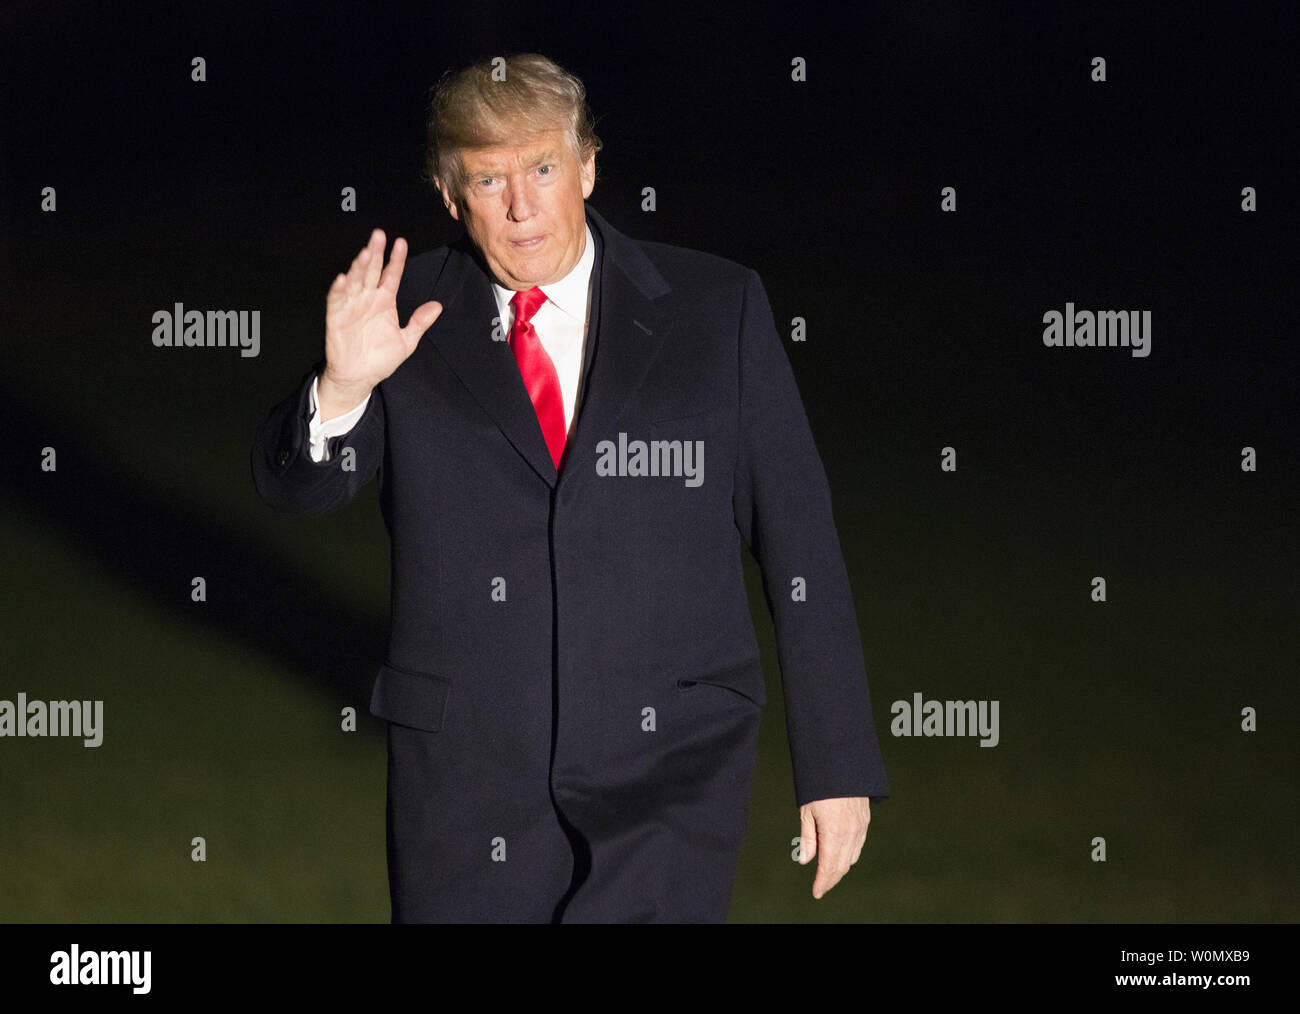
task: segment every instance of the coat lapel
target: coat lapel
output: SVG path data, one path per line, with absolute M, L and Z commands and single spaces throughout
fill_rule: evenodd
M 612 227 L 588 204 L 587 216 L 594 233 L 599 233 L 602 250 L 587 348 L 582 399 L 576 425 L 567 443 L 561 478 L 567 487 L 595 478 L 594 447 L 599 440 L 616 438 L 618 421 L 627 402 L 639 388 L 675 321 L 666 297 L 671 291 L 665 279 L 636 244 Z M 575 453 L 588 459 L 571 461 Z
M 556 481 L 556 470 L 508 341 L 493 339 L 494 325 L 504 335 L 507 322 L 493 323 L 498 314 L 489 276 L 466 235 L 452 244 L 444 272 L 430 298 L 442 302 L 445 310 L 423 339 L 433 341 L 434 346 L 510 443 L 544 481 L 553 486 Z
M 598 239 L 597 279 L 585 352 L 577 424 L 570 434 L 560 474 L 578 473 L 570 483 L 595 468 L 569 468 L 570 450 L 610 436 L 623 408 L 643 380 L 674 320 L 662 299 L 670 290 L 665 280 L 637 246 L 612 227 L 588 204 L 587 219 Z M 444 313 L 425 335 L 518 452 L 547 484 L 554 487 L 559 479 L 508 342 L 492 340 L 493 320 L 498 314 L 489 274 L 466 234 L 451 245 L 447 261 L 430 297 L 443 303 Z

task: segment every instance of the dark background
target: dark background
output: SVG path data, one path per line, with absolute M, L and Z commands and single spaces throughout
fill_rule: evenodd
M 324 292 L 377 225 L 422 252 L 459 234 L 421 175 L 428 90 L 446 67 L 517 51 L 542 51 L 585 80 L 603 144 L 591 204 L 628 235 L 707 250 L 758 270 L 780 329 L 805 316 L 808 342 L 786 343 L 832 486 L 893 797 L 876 807 L 862 860 L 822 902 L 789 854 L 798 834 L 774 648 L 755 567 L 746 561 L 769 686 L 751 826 L 731 912 L 732 921 L 1295 921 L 1300 911 L 1296 877 L 1297 656 L 1296 23 L 1284 5 L 898 3 L 874 5 L 371 5 L 319 2 L 265 6 L 7 3 L 0 12 L 2 272 L 0 555 L 6 579 L 0 698 L 103 699 L 106 733 L 98 750 L 67 739 L 0 739 L 0 921 L 386 921 L 383 723 L 366 712 L 388 620 L 388 546 L 373 485 L 347 510 L 315 520 L 275 516 L 254 495 L 247 459 L 255 425 L 322 352 Z M 151 314 L 180 300 L 189 308 L 260 309 L 262 353 L 153 347 Z M 1153 351 L 1043 347 L 1041 315 L 1070 300 L 1080 309 L 1151 309 Z M 924 697 L 1000 700 L 1001 742 L 890 736 L 890 703 Z M 358 733 L 339 732 L 341 708 L 357 708 Z M 939 471 L 942 447 L 957 449 L 958 472 Z M 207 578 L 208 601 L 190 601 L 192 576 Z M 940 213 L 943 186 L 957 188 L 957 212 Z M 807 58 L 807 83 L 790 81 L 792 57 Z M 358 211 L 340 211 L 342 187 L 357 188 Z M 39 470 L 44 446 L 57 448 L 57 473 Z M 207 839 L 207 862 L 190 862 L 192 837 Z M 1092 57 L 1106 57 L 1108 81 L 1090 81 Z M 1242 447 L 1257 449 L 1258 472 L 1240 470 Z M 1093 576 L 1106 577 L 1108 601 L 1090 601 Z M 190 81 L 192 57 L 207 59 L 207 82 Z M 57 212 L 39 210 L 44 186 L 57 188 Z M 1240 731 L 1245 706 L 1258 709 L 1258 732 Z M 1257 189 L 1258 212 L 1241 211 L 1242 187 Z M 1090 861 L 1093 836 L 1106 838 L 1107 862 Z M 642 187 L 656 188 L 658 210 L 640 211 Z

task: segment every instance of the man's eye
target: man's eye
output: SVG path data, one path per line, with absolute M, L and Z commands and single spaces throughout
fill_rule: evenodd
M 538 168 L 540 173 L 543 170 L 548 170 L 552 168 L 552 166 L 548 165 L 544 165 Z
M 485 185 L 495 182 L 490 178 L 484 178 L 480 180 L 480 184 Z

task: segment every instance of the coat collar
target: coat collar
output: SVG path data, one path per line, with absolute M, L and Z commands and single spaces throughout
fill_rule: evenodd
M 592 272 L 597 276 L 586 350 L 576 427 L 568 440 L 559 473 L 551 459 L 534 410 L 507 341 L 492 338 L 504 333 L 491 287 L 491 275 L 466 234 L 453 243 L 431 294 L 415 300 L 414 305 L 434 298 L 443 304 L 444 312 L 425 335 L 522 457 L 553 488 L 563 476 L 566 489 L 595 475 L 594 450 L 596 441 L 612 437 L 621 411 L 642 382 L 675 318 L 663 297 L 671 291 L 668 284 L 637 243 L 616 230 L 589 204 L 585 205 L 587 221 L 598 238 L 599 256 Z M 587 467 L 575 467 L 569 463 L 575 456 L 588 460 Z

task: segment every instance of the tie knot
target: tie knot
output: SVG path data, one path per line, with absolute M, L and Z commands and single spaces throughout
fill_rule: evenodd
M 548 298 L 539 287 L 535 286 L 527 290 L 517 291 L 510 301 L 511 305 L 515 308 L 515 323 L 517 327 L 528 323 L 536 311 Z

